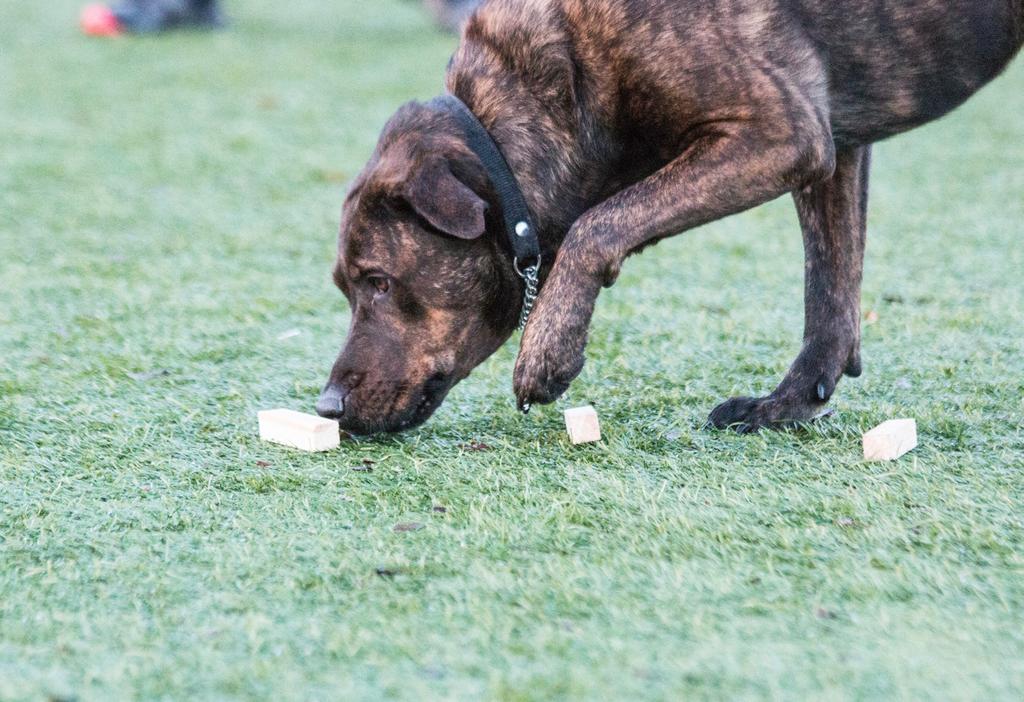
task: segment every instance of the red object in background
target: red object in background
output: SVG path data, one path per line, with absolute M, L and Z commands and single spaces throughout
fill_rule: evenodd
M 95 36 L 116 36 L 122 33 L 120 24 L 111 9 L 105 5 L 99 4 L 92 4 L 83 8 L 80 18 L 80 24 L 83 32 L 88 35 Z

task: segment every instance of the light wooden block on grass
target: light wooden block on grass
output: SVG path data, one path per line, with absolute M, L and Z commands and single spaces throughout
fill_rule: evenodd
M 567 429 L 570 439 L 574 445 L 597 442 L 601 440 L 600 422 L 596 410 L 591 406 L 566 410 L 564 414 Z
M 320 452 L 330 450 L 340 446 L 340 429 L 337 421 L 331 420 L 286 409 L 277 409 L 258 412 L 260 439 L 309 452 Z
M 863 438 L 864 458 L 869 461 L 892 461 L 901 457 L 918 446 L 917 428 L 915 419 L 898 419 L 888 421 L 865 434 Z

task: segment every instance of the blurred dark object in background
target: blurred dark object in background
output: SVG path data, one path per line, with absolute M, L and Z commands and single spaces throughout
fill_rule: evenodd
M 181 28 L 216 29 L 224 26 L 224 20 L 217 0 L 123 0 L 112 5 L 111 10 L 121 26 L 132 33 L 146 33 Z
M 87 34 L 98 36 L 113 36 L 123 33 L 152 33 L 178 29 L 219 29 L 225 24 L 218 0 L 121 0 L 111 5 L 95 4 L 84 7 L 80 17 L 81 29 Z M 426 7 L 438 24 L 449 31 L 457 31 L 481 0 L 425 0 Z
M 114 36 L 124 33 L 142 34 L 160 32 L 175 29 L 216 29 L 224 26 L 224 20 L 217 0 L 122 0 L 109 6 L 101 4 L 90 5 L 83 8 L 80 18 L 82 30 L 87 34 L 99 36 Z
M 457 32 L 465 21 L 482 0 L 425 0 L 426 7 L 439 25 L 450 31 Z

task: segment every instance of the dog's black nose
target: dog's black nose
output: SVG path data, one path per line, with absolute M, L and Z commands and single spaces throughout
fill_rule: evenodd
M 346 399 L 348 394 L 348 390 L 332 383 L 327 386 L 323 391 L 316 405 L 316 410 L 319 415 L 325 418 L 338 420 L 344 416 Z

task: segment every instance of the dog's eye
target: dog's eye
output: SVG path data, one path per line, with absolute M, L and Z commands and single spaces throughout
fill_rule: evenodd
M 390 282 L 388 278 L 383 276 L 370 276 L 369 281 L 380 295 L 386 294 L 390 288 Z

